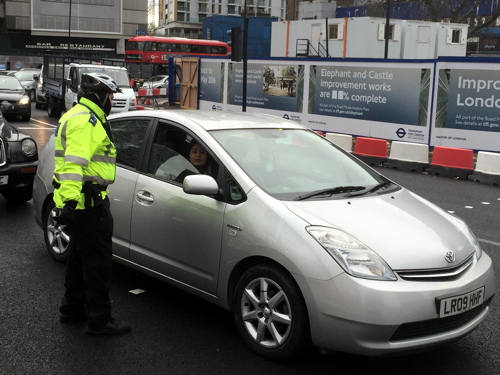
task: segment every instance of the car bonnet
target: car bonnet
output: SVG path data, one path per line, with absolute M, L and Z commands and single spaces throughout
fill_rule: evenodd
M 393 193 L 373 196 L 355 197 L 347 199 L 320 199 L 301 201 L 290 201 L 284 202 L 291 211 L 312 225 L 326 226 L 340 229 L 363 243 L 379 255 L 395 270 L 448 268 L 452 265 L 446 261 L 444 254 L 450 250 L 454 252 L 456 259 L 453 265 L 458 265 L 474 253 L 473 240 L 462 221 L 429 202 L 405 189 Z
M 8 141 L 17 141 L 20 139 L 19 136 L 19 131 L 15 127 L 11 125 L 0 116 L 0 137 L 5 140 Z

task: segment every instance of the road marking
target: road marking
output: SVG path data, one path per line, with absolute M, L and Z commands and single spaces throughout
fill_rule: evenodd
M 55 129 L 55 127 L 53 128 L 37 127 L 23 127 L 19 126 L 16 128 L 23 130 L 49 130 L 51 131 Z
M 478 241 L 493 245 L 499 247 L 500 247 L 500 243 L 498 242 L 482 239 L 478 238 Z
M 40 120 L 34 119 L 32 118 L 30 121 L 39 123 L 43 125 L 47 126 L 50 128 L 38 127 L 19 126 L 18 127 L 19 129 L 28 130 L 52 130 L 56 128 L 58 126 Z
M 54 127 L 54 128 L 58 126 L 56 125 L 52 125 L 54 124 L 47 123 L 43 121 L 35 119 L 31 119 L 31 121 L 38 122 L 38 123 L 52 127 Z

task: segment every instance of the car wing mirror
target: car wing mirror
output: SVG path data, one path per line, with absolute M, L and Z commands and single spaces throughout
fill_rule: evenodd
M 77 92 L 78 90 L 78 86 L 74 84 L 72 80 L 70 79 L 72 78 L 67 78 L 66 80 L 66 84 L 68 88 L 74 92 Z
M 183 183 L 183 188 L 184 192 L 188 194 L 203 195 L 213 195 L 218 194 L 219 190 L 217 183 L 214 178 L 208 175 L 199 174 L 197 175 L 190 175 L 185 177 Z

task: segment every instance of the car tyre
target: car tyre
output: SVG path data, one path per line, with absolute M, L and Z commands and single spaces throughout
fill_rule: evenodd
M 2 193 L 3 196 L 7 201 L 15 203 L 22 203 L 28 201 L 32 198 L 32 194 L 33 188 L 32 184 L 27 186 L 13 190 L 6 191 Z
M 24 121 L 29 121 L 31 117 L 31 110 L 30 110 L 26 112 L 21 115 L 21 119 Z
M 68 229 L 66 225 L 59 225 L 53 218 L 59 214 L 59 209 L 55 207 L 55 205 L 52 200 L 44 211 L 42 224 L 44 235 L 45 244 L 48 251 L 52 258 L 59 262 L 66 263 L 68 249 L 70 242 L 70 237 L 68 233 Z
M 310 342 L 308 316 L 306 307 L 301 292 L 292 277 L 278 267 L 266 265 L 259 265 L 251 268 L 244 273 L 239 280 L 235 289 L 235 295 L 233 309 L 238 330 L 244 341 L 255 353 L 272 360 L 282 360 L 290 357 L 298 353 Z
M 47 103 L 47 112 L 49 117 L 54 118 L 59 118 L 62 112 L 62 110 L 60 106 L 55 103 L 53 99 L 49 97 Z

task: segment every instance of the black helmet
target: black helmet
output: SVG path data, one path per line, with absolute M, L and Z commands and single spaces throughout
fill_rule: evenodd
M 109 93 L 121 93 L 122 91 L 118 86 L 114 80 L 109 76 L 104 74 L 92 73 L 83 73 L 82 76 L 81 88 L 84 93 L 90 93 L 100 91 L 105 91 Z

